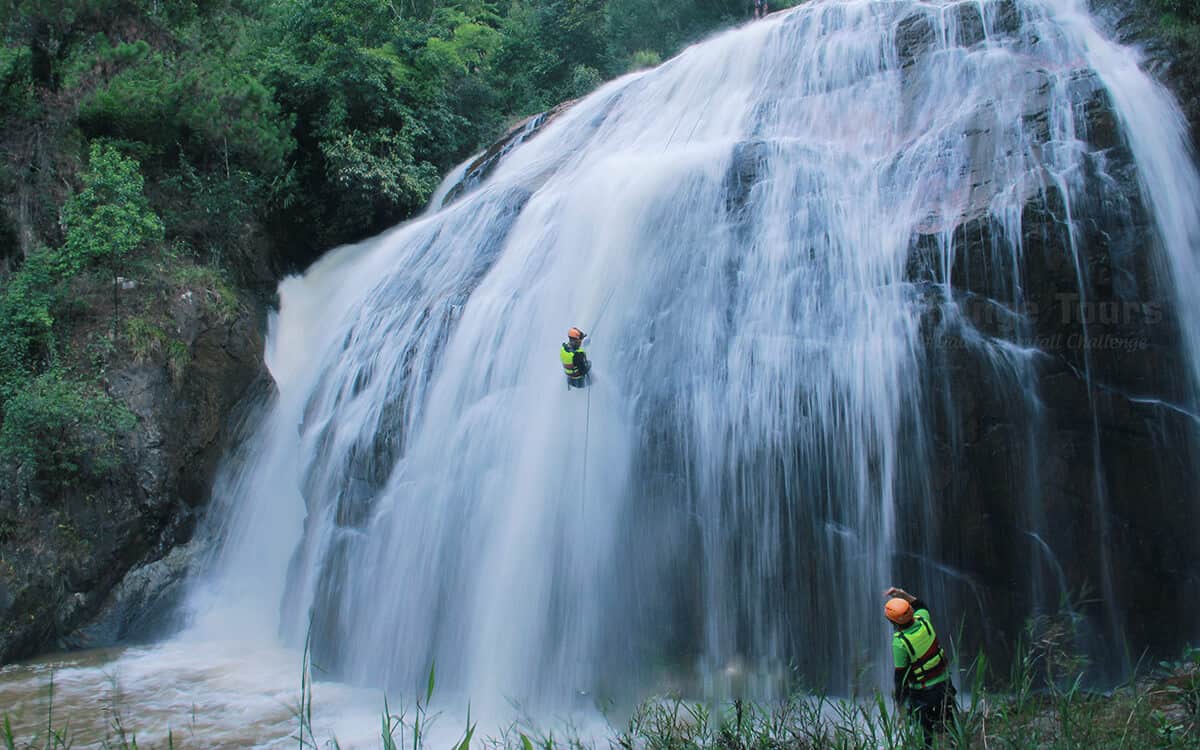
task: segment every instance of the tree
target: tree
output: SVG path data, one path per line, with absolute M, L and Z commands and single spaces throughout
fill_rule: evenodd
M 143 191 L 144 181 L 136 161 L 125 157 L 114 147 L 104 142 L 97 142 L 91 146 L 88 168 L 82 176 L 83 190 L 69 198 L 64 206 L 63 217 L 66 239 L 58 258 L 58 271 L 64 277 L 69 277 L 92 265 L 107 261 L 115 275 L 117 263 L 138 248 L 152 241 L 162 241 L 163 223 L 151 209 Z
M 102 141 L 92 144 L 88 168 L 82 177 L 85 189 L 69 198 L 64 206 L 65 243 L 57 255 L 57 271 L 66 279 L 91 266 L 106 262 L 113 282 L 113 306 L 112 337 L 117 338 L 119 330 L 119 293 L 117 278 L 120 261 L 145 244 L 163 239 L 163 226 L 161 220 L 151 209 L 143 191 L 144 183 L 137 162 L 125 157 L 116 149 Z

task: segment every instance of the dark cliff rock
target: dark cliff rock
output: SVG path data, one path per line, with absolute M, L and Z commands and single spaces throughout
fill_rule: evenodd
M 1090 151 L 1067 211 L 1066 198 L 1052 182 L 1027 199 L 1015 232 L 984 213 L 962 217 L 948 235 L 927 234 L 913 237 L 907 276 L 924 292 L 925 388 L 933 431 L 933 510 L 911 509 L 912 516 L 935 519 L 936 528 L 907 528 L 901 549 L 918 552 L 898 561 L 909 580 L 921 581 L 986 630 L 965 632 L 960 654 L 983 646 L 1003 663 L 1029 616 L 1069 610 L 1078 616 L 1075 647 L 1110 656 L 1094 666 L 1093 677 L 1113 680 L 1127 667 L 1126 644 L 1170 657 L 1193 635 L 1191 620 L 1178 614 L 1180 603 L 1200 596 L 1200 563 L 1192 551 L 1200 520 L 1200 442 L 1190 370 L 1183 353 L 1171 292 L 1158 278 L 1162 252 L 1139 188 L 1136 169 L 1106 92 L 1090 74 L 1079 73 L 1069 83 L 1073 107 Z M 917 19 L 898 40 L 901 56 L 919 57 L 924 28 Z M 938 260 L 947 242 L 955 251 L 947 280 Z M 927 558 L 941 560 L 953 576 L 918 563 Z M 1042 113 L 1032 110 L 1026 118 L 1036 139 Z M 1015 240 L 1022 248 L 1014 268 L 1010 248 Z
M 1093 657 L 1089 678 L 1111 684 L 1145 651 L 1151 658 L 1174 658 L 1194 636 L 1194 623 L 1183 604 L 1200 596 L 1200 561 L 1193 552 L 1200 521 L 1200 434 L 1196 389 L 1183 349 L 1163 254 L 1128 146 L 1107 90 L 1080 62 L 1075 70 L 1029 70 L 1020 117 L 1021 144 L 1043 160 L 1053 146 L 1051 95 L 1065 90 L 1084 154 L 1079 174 L 1068 176 L 1070 196 L 1059 188 L 1062 179 L 1034 164 L 1018 214 L 1003 221 L 988 211 L 998 192 L 1009 188 L 1012 175 L 995 175 L 992 159 L 1004 134 L 990 131 L 992 117 L 977 117 L 949 139 L 969 180 L 964 216 L 931 215 L 911 236 L 906 276 L 922 311 L 921 390 L 914 429 L 898 433 L 913 478 L 900 478 L 896 576 L 933 600 L 962 657 L 985 651 L 992 663 L 1010 664 L 1013 649 L 1033 617 L 1068 615 L 1072 622 L 1064 650 Z M 915 6 L 895 27 L 892 42 L 907 105 L 919 112 L 922 97 L 945 95 L 929 89 L 921 66 L 948 46 L 976 48 L 983 43 L 978 8 L 986 8 L 988 37 L 1015 36 L 1036 44 L 1013 2 L 965 3 L 935 7 Z M 772 144 L 748 140 L 735 146 L 726 179 L 726 210 L 734 231 L 742 231 L 752 213 L 756 184 L 768 177 Z M 1154 70 L 1185 99 L 1188 87 L 1169 66 Z M 814 579 L 808 557 L 794 556 L 797 580 Z
M 203 289 L 176 290 L 163 306 L 173 335 L 186 353 L 186 362 L 168 357 L 166 351 L 139 358 L 122 357 L 104 376 L 109 394 L 136 416 L 136 426 L 121 438 L 119 465 L 101 482 L 62 483 L 25 494 L 10 486 L 0 487 L 0 664 L 53 648 L 109 645 L 151 634 L 166 609 L 177 600 L 195 548 L 182 546 L 190 541 L 200 512 L 208 500 L 215 467 L 226 446 L 237 405 L 252 384 L 265 378 L 262 362 L 261 308 L 243 298 L 235 305 L 212 305 L 211 293 Z
M 1200 565 L 1190 553 L 1200 521 L 1197 509 L 1197 420 L 1189 411 L 1189 380 L 1169 300 L 1154 282 L 1146 249 L 1153 246 L 1150 226 L 1114 216 L 1108 226 L 1085 231 L 1102 213 L 1074 214 L 1085 230 L 1076 235 L 1085 281 L 1080 285 L 1057 192 L 1032 197 L 1020 221 L 1025 254 L 1020 272 L 1026 307 L 1015 313 L 1002 302 L 1010 290 L 989 288 L 984 272 L 1001 229 L 982 219 L 955 228 L 956 261 L 951 271 L 955 292 L 951 315 L 932 303 L 926 316 L 927 362 L 925 368 L 934 431 L 932 464 L 940 469 L 929 516 L 941 522 L 937 530 L 910 528 L 905 548 L 927 550 L 962 575 L 960 580 L 939 580 L 912 566 L 910 573 L 950 592 L 955 607 L 973 614 L 990 632 L 970 633 L 961 647 L 969 650 L 983 641 L 995 652 L 1011 646 L 1027 616 L 1058 611 L 1070 596 L 1089 599 L 1093 646 L 1121 654 L 1120 637 L 1167 657 L 1190 638 L 1190 625 L 1176 615 L 1178 600 L 1200 595 Z M 1132 253 L 1131 285 L 1114 284 L 1113 266 Z M 1097 667 L 1114 677 L 1125 660 L 1121 656 Z M 1120 186 L 1126 197 L 1136 199 L 1137 183 L 1129 179 Z M 985 340 L 971 341 L 964 320 Z

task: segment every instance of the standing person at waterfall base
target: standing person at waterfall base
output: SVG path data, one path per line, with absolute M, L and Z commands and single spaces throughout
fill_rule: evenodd
M 591 364 L 583 347 L 583 340 L 586 334 L 576 327 L 571 327 L 568 332 L 568 341 L 562 344 L 560 351 L 560 357 L 567 379 L 568 388 L 584 388 L 587 384 L 587 377 L 590 370 Z
M 910 715 L 915 714 L 920 723 L 925 747 L 933 747 L 933 735 L 944 733 L 956 709 L 954 688 L 950 680 L 948 660 L 939 642 L 926 604 L 902 589 L 891 587 L 883 595 L 890 597 L 885 606 L 885 615 L 895 628 L 892 639 L 892 647 L 894 666 L 894 696 L 898 704 L 902 704 Z

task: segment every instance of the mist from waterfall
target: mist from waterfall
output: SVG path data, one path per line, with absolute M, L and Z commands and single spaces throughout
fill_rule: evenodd
M 475 700 L 563 706 L 578 696 L 625 696 L 670 686 L 693 694 L 774 696 L 803 685 L 842 691 L 884 683 L 887 630 L 878 595 L 906 564 L 919 570 L 918 591 L 975 617 L 982 608 L 968 578 L 938 561 L 934 538 L 950 521 L 933 513 L 944 467 L 935 467 L 930 309 L 988 362 L 1035 454 L 1044 404 L 1033 383 L 1038 350 L 1020 276 L 1023 207 L 1039 196 L 1060 190 L 1068 210 L 1107 175 L 1088 137 L 1081 85 L 1107 91 L 1134 156 L 1158 233 L 1160 282 L 1175 304 L 1192 380 L 1178 408 L 1196 413 L 1195 383 L 1200 381 L 1200 187 L 1185 144 L 1184 125 L 1169 97 L 1071 0 L 912 2 L 818 0 L 698 44 L 661 66 L 610 82 L 517 143 L 478 185 L 423 215 L 375 239 L 337 250 L 280 287 L 280 308 L 271 321 L 267 363 L 279 389 L 258 413 L 251 436 L 225 464 L 213 501 L 222 550 L 192 599 L 199 631 L 311 642 L 314 663 L 354 684 L 411 687 L 435 665 L 440 686 Z M 953 289 L 957 224 L 981 216 L 998 226 L 987 273 L 1005 293 L 991 300 L 1014 320 L 1008 339 L 977 328 Z M 1030 565 L 1021 584 L 1039 602 L 1064 595 L 1054 538 L 1032 475 L 1017 478 Z M 568 392 L 556 354 L 569 325 L 587 330 L 596 377 L 589 390 Z M 915 237 L 932 238 L 935 283 L 914 279 L 911 260 Z M 1085 275 L 1079 247 L 1071 245 L 1069 261 Z M 1106 516 L 1102 490 L 1092 500 Z

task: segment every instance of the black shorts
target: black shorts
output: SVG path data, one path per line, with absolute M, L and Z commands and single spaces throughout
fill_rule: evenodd
M 924 732 L 944 732 L 948 724 L 953 721 L 956 707 L 956 691 L 950 679 L 926 689 L 917 690 L 909 689 L 905 695 L 905 702 L 910 712 L 916 713 Z

